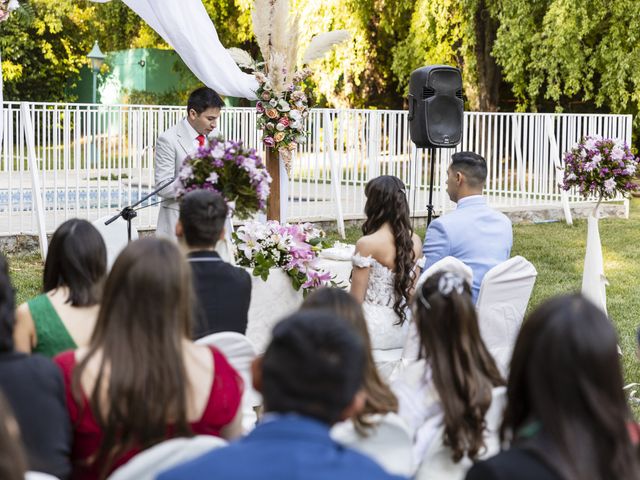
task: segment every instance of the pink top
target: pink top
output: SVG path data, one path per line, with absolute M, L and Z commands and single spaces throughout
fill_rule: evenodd
M 58 354 L 54 359 L 62 371 L 64 380 L 67 406 L 73 428 L 73 443 L 71 457 L 73 468 L 71 479 L 76 480 L 90 480 L 99 479 L 100 465 L 86 463 L 97 452 L 103 440 L 103 434 L 89 406 L 88 398 L 83 392 L 83 408 L 80 408 L 74 399 L 71 389 L 72 373 L 76 365 L 74 350 Z M 220 436 L 220 430 L 234 419 L 240 406 L 243 390 L 243 383 L 241 378 L 228 362 L 222 353 L 213 347 L 209 347 L 213 355 L 215 375 L 208 401 L 201 418 L 197 421 L 190 424 L 193 434 Z M 110 472 L 121 466 L 142 450 L 139 448 L 134 448 L 119 457 L 112 466 Z M 167 425 L 167 438 L 171 437 L 171 425 Z

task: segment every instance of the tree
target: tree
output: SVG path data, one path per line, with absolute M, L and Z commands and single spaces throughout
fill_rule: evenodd
M 31 0 L 26 3 L 33 16 L 15 12 L 11 19 L 0 26 L 0 48 L 2 52 L 2 63 L 5 83 L 4 90 L 7 100 L 56 101 L 72 100 L 65 91 L 78 77 L 80 67 L 86 63 L 86 56 L 94 40 L 90 34 L 97 27 L 93 13 L 95 7 L 84 2 L 74 2 L 70 0 Z

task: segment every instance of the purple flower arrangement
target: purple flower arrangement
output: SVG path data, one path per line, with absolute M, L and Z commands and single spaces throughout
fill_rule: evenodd
M 311 289 L 331 284 L 332 277 L 330 273 L 323 271 L 316 266 L 318 254 L 324 247 L 324 232 L 310 223 L 298 224 L 281 224 L 275 220 L 266 223 L 250 222 L 238 228 L 233 234 L 233 238 L 237 251 L 236 259 L 238 265 L 253 268 L 253 275 L 259 276 L 266 281 L 272 268 L 280 268 L 290 277 L 295 290 L 302 288 L 305 294 Z
M 640 159 L 634 156 L 627 144 L 616 140 L 603 138 L 599 136 L 586 136 L 570 151 L 565 153 L 564 160 L 565 164 L 564 177 L 561 186 L 565 191 L 575 187 L 584 198 L 595 197 L 599 199 L 613 199 L 619 194 L 625 195 L 638 189 L 638 185 L 633 182 L 636 175 Z
M 183 163 L 178 175 L 178 186 L 176 190 L 178 198 L 192 190 L 203 189 L 218 192 L 222 195 L 233 210 L 235 216 L 241 219 L 246 219 L 257 212 L 265 209 L 267 199 L 269 195 L 271 178 L 263 162 L 254 149 L 243 148 L 242 142 L 225 141 L 219 138 L 211 140 L 192 155 L 186 158 Z

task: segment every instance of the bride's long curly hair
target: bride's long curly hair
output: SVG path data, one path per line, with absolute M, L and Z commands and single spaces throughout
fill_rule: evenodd
M 413 231 L 410 220 L 410 212 L 404 183 L 396 176 L 382 175 L 368 182 L 365 188 L 365 195 L 367 199 L 365 206 L 366 219 L 362 227 L 363 236 L 376 232 L 386 223 L 390 224 L 394 237 L 396 251 L 394 271 L 395 275 L 394 282 L 395 301 L 393 307 L 394 312 L 398 315 L 400 325 L 406 321 L 406 315 L 405 310 L 408 304 L 411 290 L 415 276 L 414 266 L 415 262 L 415 256 L 412 237 Z

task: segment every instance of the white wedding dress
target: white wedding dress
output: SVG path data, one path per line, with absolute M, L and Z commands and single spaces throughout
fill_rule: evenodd
M 410 319 L 409 308 L 406 312 L 407 317 L 403 324 L 399 325 L 399 318 L 393 309 L 395 301 L 394 283 L 395 275 L 393 271 L 380 263 L 370 256 L 364 257 L 356 252 L 352 259 L 353 266 L 363 268 L 370 268 L 368 283 L 364 301 L 362 306 L 370 337 L 374 359 L 379 371 L 384 378 L 388 378 L 401 360 L 403 350 L 409 329 Z

